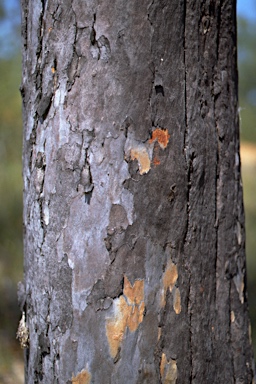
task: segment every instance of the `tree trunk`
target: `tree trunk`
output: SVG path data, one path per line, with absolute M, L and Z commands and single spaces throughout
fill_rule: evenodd
M 29 340 L 24 340 L 26 360 L 26 383 L 154 384 L 253 383 L 253 358 L 249 332 L 246 288 L 244 218 L 240 172 L 236 54 L 236 13 L 234 0 L 211 1 L 123 0 L 116 1 L 96 0 L 51 1 L 22 0 L 23 76 L 22 84 L 24 127 L 24 226 L 25 270 L 24 295 L 21 305 L 25 313 L 23 326 L 29 333 Z

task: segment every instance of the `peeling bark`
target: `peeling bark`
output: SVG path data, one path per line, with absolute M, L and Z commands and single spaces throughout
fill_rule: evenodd
M 21 294 L 22 329 L 29 332 L 25 345 L 26 383 L 89 383 L 93 384 L 186 383 L 252 383 L 254 374 L 252 349 L 249 337 L 245 267 L 244 218 L 240 172 L 239 137 L 237 105 L 236 32 L 235 2 L 231 0 L 217 1 L 192 1 L 140 0 L 112 1 L 88 0 L 58 1 L 22 0 L 23 72 L 22 86 L 24 131 L 23 171 L 24 183 L 24 228 L 25 276 Z

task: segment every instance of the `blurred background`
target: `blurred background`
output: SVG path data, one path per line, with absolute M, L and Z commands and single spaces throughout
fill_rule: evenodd
M 0 99 L 0 256 L 0 384 L 23 384 L 23 354 L 15 337 L 20 315 L 17 303 L 17 282 L 22 280 L 23 270 L 22 227 L 22 193 L 21 158 L 22 136 L 21 101 L 19 86 L 21 82 L 20 25 L 20 9 L 19 0 L 0 0 L 0 82 L 1 86 Z M 254 348 L 256 357 L 256 231 L 256 71 L 256 0 L 238 0 L 238 46 L 240 90 L 239 96 L 240 102 L 240 114 L 242 173 L 244 189 L 244 197 L 246 213 L 246 238 L 250 314 L 252 325 L 252 333 Z

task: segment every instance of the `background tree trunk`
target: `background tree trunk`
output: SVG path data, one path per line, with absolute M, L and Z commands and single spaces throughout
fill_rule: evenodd
M 251 383 L 253 376 L 253 357 L 249 338 L 245 270 L 244 218 L 240 174 L 239 139 L 237 106 L 236 21 L 235 0 L 212 1 L 122 0 L 116 1 L 90 0 L 56 1 L 22 0 L 23 70 L 24 162 L 25 293 L 22 304 L 29 333 L 29 342 L 26 351 L 26 383 L 183 383 Z

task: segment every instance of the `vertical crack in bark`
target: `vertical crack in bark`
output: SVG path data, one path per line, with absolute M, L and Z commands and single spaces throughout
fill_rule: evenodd
M 111 56 L 111 50 L 110 43 L 108 39 L 105 35 L 101 35 L 97 40 L 96 35 L 96 31 L 95 27 L 96 23 L 96 13 L 94 13 L 94 17 L 91 28 L 90 38 L 91 44 L 91 48 L 90 50 L 93 58 L 98 60 L 102 60 L 107 63 L 109 60 Z
M 150 50 L 152 62 L 152 65 L 150 69 L 152 73 L 151 87 L 151 91 L 149 95 L 149 103 L 151 114 L 151 125 L 150 136 L 152 133 L 152 129 L 155 125 L 154 121 L 152 104 L 153 102 L 153 91 L 154 87 L 153 86 L 155 79 L 155 65 L 153 56 L 152 41 L 154 33 L 153 20 L 152 22 L 150 14 L 154 3 L 154 0 L 152 0 L 152 1 L 148 8 L 148 13 L 147 17 L 150 24 L 151 33 L 150 44 Z
M 94 13 L 93 18 L 91 29 L 90 38 L 91 45 L 91 49 L 90 50 L 93 58 L 99 60 L 100 58 L 100 52 L 98 44 L 96 37 L 95 22 L 96 24 L 96 13 Z
M 92 45 L 96 45 L 97 44 L 96 35 L 95 27 L 96 19 L 96 14 L 95 12 L 93 16 L 93 20 L 92 24 L 90 37 L 91 43 Z
M 221 30 L 220 13 L 220 6 L 217 7 L 218 16 L 216 22 L 217 33 L 216 44 L 217 45 L 216 50 L 216 62 L 215 71 L 216 83 L 217 84 L 213 83 L 213 89 L 214 97 L 213 104 L 214 112 L 213 110 L 214 115 L 214 119 L 216 130 L 217 147 L 216 162 L 215 191 L 215 229 L 216 233 L 215 254 L 215 300 L 216 314 L 218 310 L 218 304 L 217 292 L 218 288 L 218 274 L 219 246 L 220 248 L 219 241 L 219 213 L 220 215 L 219 208 L 220 204 L 219 203 L 220 195 L 219 197 L 220 185 L 220 164 L 221 142 L 219 128 L 219 123 L 216 108 L 216 101 L 219 95 L 219 91 L 218 91 L 219 85 L 218 72 L 219 50 L 220 36 Z M 217 318 L 215 321 L 215 327 L 217 327 Z M 218 93 L 215 96 L 215 91 L 217 89 Z M 234 373 L 234 366 L 233 371 Z
M 78 29 L 76 19 L 76 15 L 73 9 L 72 9 L 75 20 L 74 27 L 75 25 L 74 43 L 73 41 L 72 48 L 73 48 L 72 55 L 70 62 L 68 66 L 67 73 L 68 74 L 67 89 L 68 92 L 71 91 L 73 85 L 74 85 L 76 78 L 80 75 L 76 72 L 78 72 L 78 68 L 80 57 L 77 55 L 76 50 L 76 46 Z
M 214 96 L 213 97 L 213 114 L 216 130 L 217 149 L 216 160 L 216 164 L 215 187 L 215 225 L 214 225 L 216 233 L 215 242 L 215 262 L 214 266 L 215 270 L 215 293 L 214 291 L 215 298 L 215 302 L 216 314 L 218 309 L 217 297 L 218 275 L 218 263 L 219 241 L 219 188 L 220 166 L 220 137 L 218 124 L 218 120 L 216 110 L 216 99 L 218 96 L 214 94 L 215 92 L 215 82 L 214 84 L 215 79 L 213 79 L 212 87 Z M 220 16 L 219 5 L 216 6 L 218 15 L 216 22 L 217 35 L 216 40 L 216 56 L 215 71 L 214 77 L 216 77 L 216 81 L 217 83 L 218 64 L 219 50 L 220 28 Z M 215 327 L 217 327 L 217 321 L 215 318 Z
M 41 0 L 42 8 L 42 15 L 44 15 L 45 9 L 45 7 L 47 0 Z
M 150 24 L 151 34 L 151 56 L 152 60 L 150 66 L 150 70 L 152 74 L 151 91 L 149 97 L 149 102 L 151 109 L 151 129 L 149 133 L 151 135 L 154 128 L 159 127 L 164 128 L 161 122 L 161 117 L 162 113 L 161 108 L 162 101 L 160 101 L 159 96 L 165 97 L 165 92 L 163 84 L 163 80 L 161 70 L 161 65 L 164 59 L 159 57 L 159 51 L 157 56 L 152 48 L 153 44 L 152 41 L 155 37 L 154 19 L 157 19 L 156 14 L 163 11 L 164 7 L 162 4 L 155 4 L 155 0 L 153 0 L 148 7 L 148 11 L 147 18 Z M 160 59 L 160 64 L 158 63 Z
M 47 230 L 48 218 L 46 220 L 44 209 L 45 200 L 44 195 L 44 185 L 45 179 L 46 163 L 45 154 L 40 152 L 38 152 L 37 157 L 35 164 L 36 172 L 37 173 L 36 180 L 36 190 L 38 194 L 38 201 L 40 213 L 40 219 L 41 227 L 43 232 L 43 236 L 40 248 L 40 253 L 42 256 L 42 248 L 44 243 Z M 44 144 L 44 152 L 45 150 L 45 142 Z
M 43 74 L 45 70 L 48 63 L 49 57 L 49 52 L 44 48 L 43 43 L 45 35 L 44 31 L 46 22 L 45 20 L 46 4 L 46 0 L 41 0 L 42 7 L 39 20 L 38 33 L 38 44 L 36 52 L 37 60 L 35 71 L 33 74 L 36 90 L 37 95 L 36 98 L 35 109 L 37 117 L 42 125 L 46 118 L 51 106 L 53 93 L 53 79 L 50 79 L 46 87 L 44 87 L 43 80 Z
M 183 33 L 183 42 L 184 56 L 183 55 L 184 66 L 184 118 L 185 127 L 183 148 L 184 154 L 185 162 L 187 169 L 187 208 L 186 206 L 187 216 L 186 225 L 184 233 L 183 244 L 183 249 L 185 250 L 189 228 L 190 210 L 190 199 L 191 177 L 191 166 L 188 154 L 187 152 L 188 148 L 188 130 L 187 103 L 187 68 L 186 45 L 186 27 L 187 9 L 187 5 L 186 0 L 184 0 L 183 21 L 184 28 Z M 190 364 L 190 381 L 192 382 L 193 365 L 192 356 L 192 341 L 191 318 L 191 272 L 187 268 L 189 286 L 188 293 L 188 303 L 187 308 L 189 320 L 189 346 L 190 358 L 189 356 Z
M 190 187 L 189 189 L 190 181 L 190 174 L 189 170 L 190 168 L 187 151 L 188 145 L 188 131 L 187 110 L 187 77 L 186 73 L 187 69 L 186 60 L 186 0 L 184 0 L 184 19 L 183 23 L 184 25 L 184 29 L 183 33 L 184 39 L 183 43 L 184 55 L 183 59 L 184 61 L 184 103 L 185 101 L 184 108 L 184 113 L 185 117 L 184 121 L 185 125 L 184 140 L 183 149 L 184 153 L 185 163 L 187 167 L 187 220 L 186 227 L 184 237 L 184 244 L 186 243 L 186 239 L 188 230 L 189 222 L 189 201 Z
M 90 146 L 94 137 L 94 130 L 91 132 L 83 132 L 82 135 L 81 155 L 81 162 L 79 167 L 80 171 L 80 179 L 77 185 L 77 191 L 82 194 L 84 194 L 85 203 L 90 204 L 90 200 L 91 200 L 94 187 L 94 185 L 92 177 L 90 160 L 89 156 L 89 152 Z M 84 137 L 87 136 L 86 138 Z
M 148 15 L 148 19 L 149 21 L 151 26 L 153 26 L 153 23 L 150 17 L 150 10 L 154 4 L 155 0 L 152 0 L 152 1 L 148 8 L 148 13 L 147 17 Z

